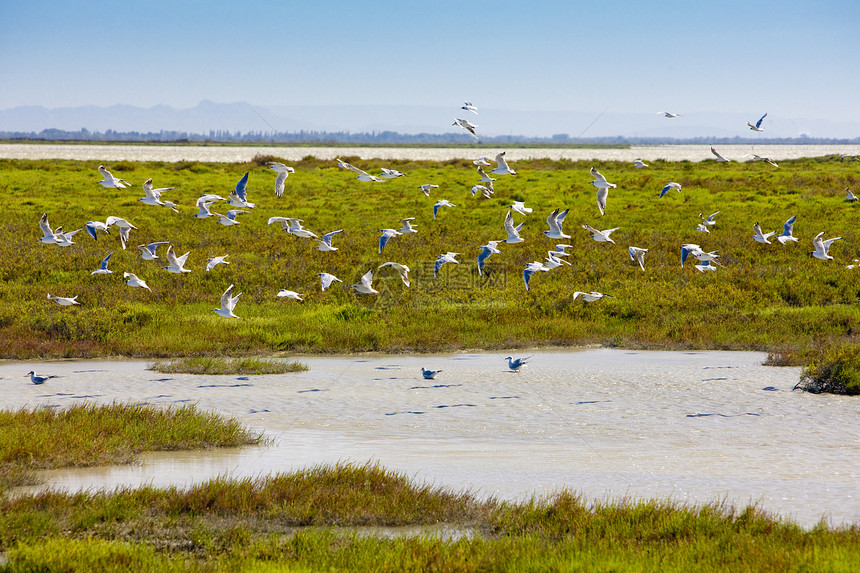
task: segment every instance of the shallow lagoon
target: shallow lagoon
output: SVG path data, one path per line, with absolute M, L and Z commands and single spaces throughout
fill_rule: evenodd
M 753 503 L 810 527 L 823 517 L 833 524 L 860 523 L 860 436 L 845 429 L 855 426 L 859 402 L 851 397 L 812 395 L 793 390 L 800 369 L 761 366 L 765 354 L 740 352 L 641 352 L 612 349 L 536 350 L 528 368 L 520 373 L 508 373 L 503 353 L 420 355 L 371 355 L 299 358 L 311 368 L 307 372 L 268 376 L 221 376 L 165 375 L 146 370 L 146 362 L 105 361 L 36 363 L 0 362 L 0 408 L 61 407 L 86 401 L 147 403 L 165 406 L 190 403 L 234 417 L 272 438 L 270 446 L 198 452 L 146 454 L 137 465 L 44 472 L 51 487 L 71 489 L 195 483 L 218 475 L 246 477 L 341 461 L 374 461 L 420 481 L 506 499 L 525 499 L 566 488 L 580 492 L 588 499 L 659 498 L 698 504 L 724 500 L 741 506 Z M 30 369 L 62 377 L 34 387 L 24 375 Z M 421 366 L 443 370 L 432 382 L 421 378 Z

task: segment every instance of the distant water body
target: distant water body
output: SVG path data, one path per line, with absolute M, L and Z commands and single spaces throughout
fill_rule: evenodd
M 323 160 L 354 156 L 364 159 L 445 161 L 455 159 L 474 159 L 480 155 L 495 155 L 495 151 L 486 149 L 441 147 L 427 148 L 377 147 L 299 147 L 219 146 L 215 147 L 160 145 L 0 144 L 0 159 L 59 159 L 105 161 L 153 161 L 248 162 L 258 155 L 270 155 L 294 162 L 308 156 Z M 696 162 L 714 158 L 708 145 L 650 145 L 616 149 L 604 148 L 508 148 L 501 146 L 497 149 L 506 151 L 507 160 L 542 159 L 584 161 L 594 160 L 621 161 L 645 160 L 688 161 Z M 734 161 L 747 161 L 752 154 L 769 157 L 777 161 L 791 159 L 860 153 L 860 145 L 760 145 L 744 144 L 716 146 L 723 156 Z

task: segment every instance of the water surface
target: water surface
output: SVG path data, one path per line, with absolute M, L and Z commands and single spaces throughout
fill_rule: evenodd
M 761 366 L 765 354 L 722 352 L 633 352 L 608 348 L 576 351 L 536 350 L 528 368 L 519 374 L 506 371 L 505 354 L 381 355 L 300 358 L 311 367 L 308 372 L 266 376 L 226 376 L 166 375 L 146 370 L 146 362 L 104 362 L 0 363 L 0 408 L 63 407 L 82 402 L 109 403 L 115 401 L 169 406 L 190 403 L 231 416 L 271 437 L 273 445 L 214 451 L 146 454 L 137 465 L 44 472 L 49 486 L 70 489 L 169 484 L 186 485 L 220 475 L 248 477 L 341 461 L 376 462 L 422 482 L 509 499 L 525 499 L 569 488 L 591 499 L 660 498 L 699 504 L 723 500 L 742 506 L 752 503 L 811 527 L 822 517 L 835 524 L 860 523 L 860 435 L 847 429 L 857 425 L 858 399 L 793 391 L 800 369 Z M 61 376 L 36 387 L 24 375 L 29 370 Z M 434 381 L 421 379 L 420 367 L 443 369 Z

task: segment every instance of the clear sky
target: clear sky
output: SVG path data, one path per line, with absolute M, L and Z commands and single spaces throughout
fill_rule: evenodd
M 718 111 L 747 114 L 753 121 L 761 114 L 860 122 L 860 0 L 589 1 L 494 0 L 363 1 L 79 0 L 0 1 L 0 110 L 22 105 L 54 107 L 125 104 L 148 107 L 160 104 L 186 109 L 205 99 L 221 103 L 244 101 L 258 105 L 459 105 L 464 99 L 495 109 L 637 113 Z

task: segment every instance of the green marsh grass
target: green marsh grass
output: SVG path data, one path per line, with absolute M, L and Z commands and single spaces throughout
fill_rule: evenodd
M 23 409 L 15 411 L 0 411 L 0 492 L 6 487 L 32 481 L 33 470 L 102 465 L 131 462 L 139 453 L 147 451 L 182 450 L 228 447 L 261 443 L 262 437 L 245 429 L 235 420 L 199 411 L 193 406 L 164 409 L 147 406 L 121 404 L 101 405 L 90 404 L 61 409 Z
M 273 194 L 274 174 L 263 167 L 264 156 L 242 164 L 131 162 L 106 162 L 108 168 L 134 185 L 128 190 L 107 190 L 98 185 L 97 162 L 1 160 L 0 206 L 8 216 L 0 224 L 7 241 L 0 243 L 0 356 L 8 358 L 125 356 L 159 358 L 222 355 L 232 356 L 369 351 L 436 351 L 457 349 L 596 344 L 644 348 L 782 350 L 800 360 L 820 341 L 854 340 L 860 328 L 860 277 L 844 267 L 860 254 L 855 222 L 858 205 L 844 202 L 844 191 L 860 178 L 857 168 L 832 157 L 781 162 L 777 169 L 763 163 L 655 162 L 643 171 L 621 162 L 513 161 L 519 175 L 498 177 L 495 197 L 487 200 L 470 196 L 477 176 L 470 161 L 429 162 L 344 159 L 370 172 L 384 164 L 409 175 L 380 184 L 363 183 L 331 162 L 308 158 L 296 163 L 282 199 Z M 245 171 L 251 171 L 248 197 L 259 205 L 234 228 L 193 217 L 195 199 L 204 193 L 228 194 Z M 135 223 L 128 250 L 122 250 L 115 232 L 93 240 L 81 231 L 68 249 L 39 243 L 38 218 L 46 211 L 52 225 L 73 229 L 114 214 Z M 571 209 L 563 227 L 570 236 L 571 266 L 534 276 L 528 293 L 523 286 L 522 269 L 557 244 L 542 235 L 547 213 L 558 207 Z M 524 219 L 523 244 L 506 245 L 488 260 L 485 276 L 476 274 L 478 246 L 503 235 L 502 221 L 513 198 L 523 199 L 535 212 Z M 189 274 L 173 275 L 139 256 L 135 245 L 169 239 L 178 255 L 190 250 Z M 311 242 L 291 236 L 266 220 L 275 215 L 297 217 L 318 234 L 343 228 L 334 241 L 337 252 L 319 253 Z M 680 263 L 680 245 L 688 241 L 719 252 L 725 266 L 705 275 Z M 410 265 L 412 286 L 407 289 L 391 269 L 376 270 L 373 283 L 380 296 L 357 295 L 350 287 L 366 272 L 389 260 Z M 760 245 L 752 240 L 753 222 L 776 231 L 795 213 L 797 244 Z M 151 176 L 157 186 L 176 187 L 164 196 L 181 204 L 181 214 L 139 203 L 140 183 Z M 619 186 L 610 192 L 606 216 L 599 216 L 588 170 L 593 165 Z M 381 255 L 376 252 L 380 228 L 397 226 L 403 217 L 416 217 L 417 235 L 394 237 Z M 236 310 L 241 320 L 226 320 L 211 312 L 230 283 L 243 293 Z M 813 235 L 842 236 L 832 247 L 833 262 L 808 257 Z M 615 245 L 595 243 L 581 225 L 615 228 Z M 433 279 L 433 261 L 445 251 L 461 252 L 460 265 L 445 265 Z M 616 297 L 588 305 L 571 297 L 575 290 L 605 292 Z M 695 232 L 698 215 L 720 211 L 710 235 Z M 629 244 L 649 249 L 644 273 L 626 254 Z M 127 287 L 121 272 L 132 271 L 151 285 L 153 292 Z M 60 307 L 46 300 L 46 294 L 80 297 L 80 307 Z M 344 281 L 321 293 L 316 273 L 331 272 Z M 458 207 L 442 210 L 434 222 L 430 209 L 437 198 L 451 199 Z M 89 275 L 110 250 L 113 275 Z M 660 189 L 669 179 L 683 184 L 682 193 L 658 197 Z M 230 263 L 204 272 L 207 257 L 228 254 Z M 304 303 L 275 297 L 282 287 L 305 294 Z M 441 185 L 428 200 L 417 188 L 428 181 Z
M 69 571 L 102 569 L 272 571 L 527 571 L 531 570 L 696 571 L 852 571 L 860 560 L 860 531 L 856 526 L 835 528 L 822 524 L 807 530 L 751 507 L 739 510 L 721 503 L 694 508 L 673 502 L 629 501 L 589 503 L 569 492 L 522 502 L 503 502 L 414 483 L 375 464 L 340 464 L 250 480 L 216 479 L 184 490 L 143 488 L 110 492 L 45 493 L 0 501 L 0 546 L 10 571 L 62 568 Z M 426 527 L 427 534 L 399 535 L 402 526 Z M 453 534 L 437 535 L 441 525 Z
M 307 365 L 298 361 L 250 358 L 231 359 L 220 357 L 185 357 L 171 360 L 159 360 L 149 365 L 148 369 L 163 373 L 180 373 L 206 375 L 230 375 L 234 374 L 253 375 L 278 374 L 307 371 Z

